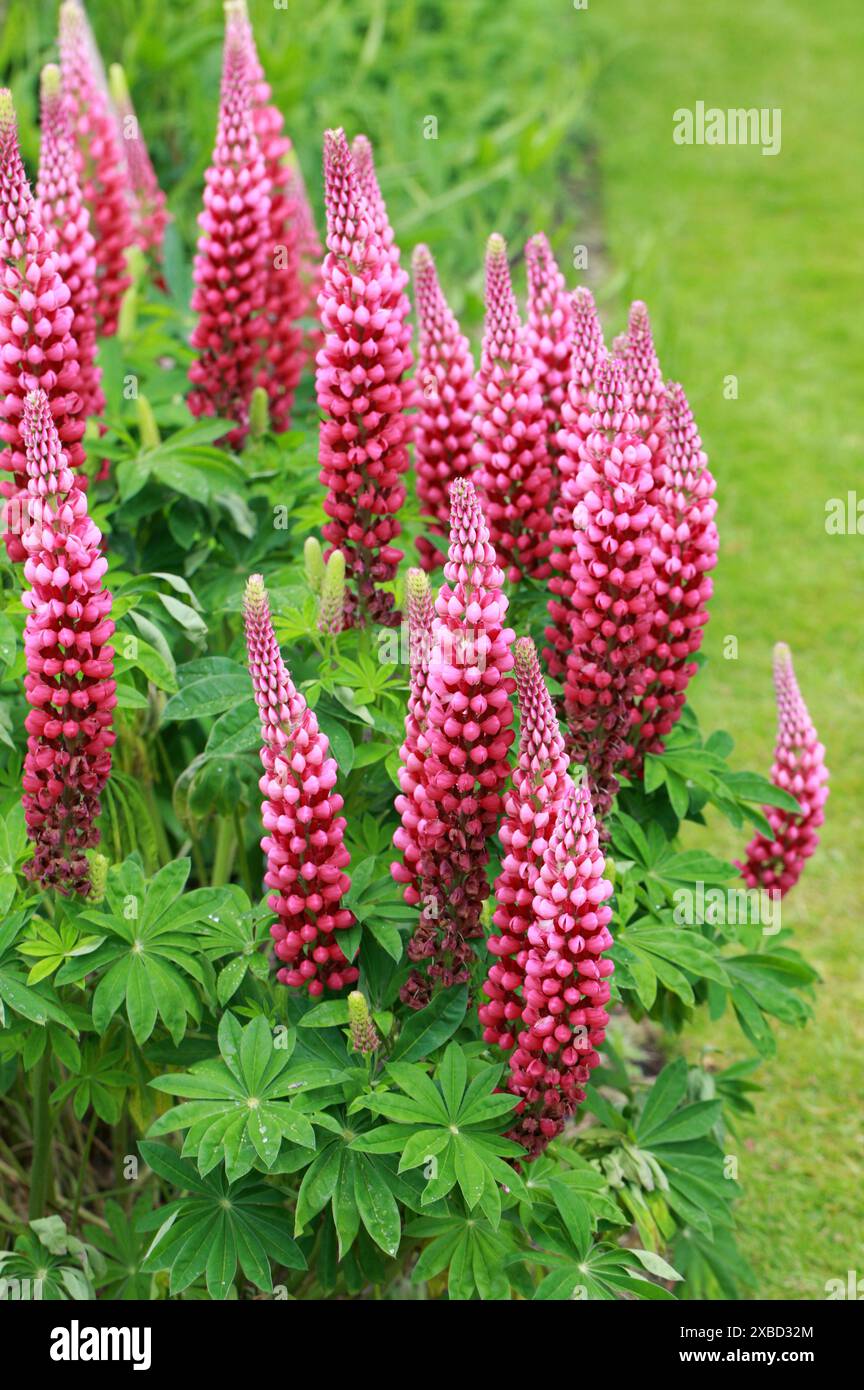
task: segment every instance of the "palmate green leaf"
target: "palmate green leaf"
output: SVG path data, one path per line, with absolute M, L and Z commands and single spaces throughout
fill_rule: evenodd
M 409 1062 L 419 1061 L 433 1052 L 453 1035 L 463 1020 L 467 1006 L 467 986 L 459 986 L 437 993 L 425 1008 L 411 1014 L 403 1026 L 392 1052 L 393 1058 Z
M 516 1255 L 516 1240 L 514 1228 L 505 1222 L 497 1229 L 485 1218 L 460 1215 L 434 1216 L 429 1215 L 411 1221 L 406 1228 L 406 1235 L 428 1239 L 412 1271 L 412 1283 L 420 1285 L 433 1279 L 449 1269 L 448 1292 L 451 1299 L 470 1300 L 477 1294 L 481 1300 L 506 1300 L 510 1295 L 510 1282 L 507 1272 Z
M 265 1292 L 272 1292 L 270 1262 L 295 1270 L 305 1269 L 305 1261 L 291 1234 L 290 1215 L 279 1192 L 252 1176 L 230 1185 L 221 1171 L 201 1179 L 192 1165 L 165 1146 L 144 1140 L 139 1147 L 146 1164 L 180 1191 L 191 1194 L 154 1213 L 139 1225 L 143 1230 L 163 1220 L 141 1266 L 144 1271 L 169 1270 L 171 1296 L 181 1293 L 203 1275 L 211 1298 L 228 1298 L 236 1276 L 238 1262 L 246 1278 Z
M 149 1129 L 151 1138 L 178 1130 L 187 1130 L 183 1155 L 195 1157 L 202 1176 L 224 1161 L 229 1181 L 236 1181 L 255 1167 L 270 1171 L 278 1158 L 284 1140 L 312 1151 L 316 1145 L 315 1131 L 306 1114 L 283 1099 L 328 1083 L 333 1073 L 326 1067 L 313 1068 L 291 1066 L 292 1037 L 285 1048 L 279 1045 L 282 1034 L 275 1038 L 265 1019 L 259 1016 L 242 1028 L 232 1015 L 224 1014 L 219 1027 L 220 1058 L 200 1063 L 188 1073 L 172 1074 L 150 1081 L 155 1090 L 190 1098 L 161 1115 Z
M 485 1127 L 513 1109 L 517 1098 L 491 1093 L 500 1076 L 500 1066 L 483 1067 L 466 1092 L 467 1062 L 462 1049 L 456 1044 L 449 1045 L 432 1080 L 420 1066 L 394 1060 L 387 1064 L 386 1077 L 399 1086 L 401 1092 L 378 1091 L 358 1097 L 351 1109 L 365 1108 L 394 1122 L 353 1139 L 352 1147 L 360 1152 L 400 1152 L 399 1174 L 429 1165 L 430 1175 L 421 1200 L 424 1204 L 440 1200 L 457 1184 L 469 1210 L 481 1203 L 496 1222 L 500 1216 L 499 1184 L 513 1191 L 525 1192 L 521 1178 L 502 1159 L 523 1154 L 521 1147 Z
M 350 1155 L 353 1160 L 355 1197 L 358 1211 L 364 1226 L 373 1241 L 388 1255 L 395 1256 L 399 1247 L 401 1232 L 401 1223 L 397 1204 L 391 1192 L 386 1175 L 375 1159 L 363 1154 Z

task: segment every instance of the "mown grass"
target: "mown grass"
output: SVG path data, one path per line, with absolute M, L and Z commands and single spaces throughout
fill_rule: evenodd
M 776 639 L 792 644 L 801 688 L 828 750 L 832 786 L 822 847 L 784 907 L 784 918 L 823 977 L 813 1022 L 804 1033 L 780 1033 L 777 1056 L 762 1069 L 757 1122 L 745 1126 L 740 1156 L 745 1199 L 739 1213 L 740 1242 L 757 1275 L 759 1297 L 825 1298 L 825 1282 L 861 1265 L 863 1135 L 860 1102 L 864 1024 L 861 954 L 862 727 L 864 672 L 860 635 L 864 536 L 826 534 L 826 501 L 861 488 L 861 383 L 864 360 L 858 253 L 864 234 L 859 138 L 864 116 L 860 78 L 860 8 L 851 0 L 814 8 L 804 0 L 753 0 L 746 6 L 673 0 L 617 0 L 613 7 L 580 15 L 589 42 L 603 40 L 607 57 L 593 110 L 601 165 L 604 227 L 610 261 L 628 274 L 621 297 L 640 295 L 651 308 L 664 371 L 685 383 L 718 481 L 722 555 L 705 649 L 710 659 L 694 694 L 703 725 L 722 725 L 734 735 L 742 766 L 768 770 L 775 728 L 769 661 Z M 709 106 L 782 108 L 782 149 L 774 158 L 752 148 L 678 146 L 672 142 L 672 112 L 702 100 Z M 732 1058 L 744 1051 L 735 1023 L 700 1029 L 702 1039 Z M 727 634 L 738 637 L 737 661 L 722 657 Z M 738 377 L 738 400 L 724 399 L 724 377 Z M 727 833 L 728 852 L 740 847 Z

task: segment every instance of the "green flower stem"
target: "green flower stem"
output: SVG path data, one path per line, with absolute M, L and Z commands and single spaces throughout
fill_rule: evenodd
M 33 1143 L 29 1200 L 29 1220 L 35 1220 L 44 1217 L 52 1180 L 52 1119 L 50 1111 L 49 1094 L 51 1052 L 49 1038 L 42 1056 L 36 1065 L 34 1078 Z
M 257 895 L 252 877 L 250 864 L 245 842 L 243 819 L 239 807 L 235 807 L 233 814 L 233 822 L 236 836 L 237 852 L 241 876 L 244 887 L 250 902 L 254 902 Z
M 74 1231 L 77 1226 L 85 1176 L 88 1171 L 90 1154 L 98 1122 L 98 1117 L 94 1111 L 89 1125 L 80 1157 L 78 1170 L 73 1197 L 70 1221 L 70 1228 Z
M 216 848 L 211 882 L 211 886 L 215 887 L 224 885 L 230 880 L 236 846 L 236 836 L 233 820 L 229 817 L 221 817 L 218 825 Z

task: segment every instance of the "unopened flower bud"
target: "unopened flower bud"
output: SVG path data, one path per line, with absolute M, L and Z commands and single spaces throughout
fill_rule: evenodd
M 358 991 L 351 991 L 347 998 L 352 1050 L 365 1054 L 376 1051 L 382 1044 L 370 1014 L 367 1002 L 363 994 Z

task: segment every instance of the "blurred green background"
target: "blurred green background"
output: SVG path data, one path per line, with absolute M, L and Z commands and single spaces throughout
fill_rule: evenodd
M 621 328 L 630 297 L 648 301 L 664 372 L 685 384 L 717 479 L 722 549 L 704 670 L 693 692 L 703 726 L 725 726 L 736 739 L 740 765 L 767 771 L 775 732 L 769 657 L 776 639 L 792 644 L 801 687 L 827 748 L 832 780 L 822 847 L 783 912 L 823 977 L 815 1021 L 804 1034 L 782 1034 L 776 1057 L 762 1068 L 757 1121 L 743 1130 L 737 1147 L 746 1196 L 739 1215 L 741 1246 L 756 1271 L 758 1297 L 823 1298 L 826 1280 L 863 1273 L 862 981 L 861 908 L 864 534 L 827 535 L 826 502 L 853 492 L 864 501 L 860 396 L 864 357 L 859 264 L 864 241 L 862 31 L 859 0 L 753 0 L 732 6 L 725 0 L 587 0 L 382 0 L 249 0 L 259 46 L 320 215 L 320 133 L 331 124 L 368 132 L 376 147 L 382 186 L 403 252 L 423 238 L 434 248 L 447 292 L 477 341 L 484 239 L 495 228 L 517 249 L 538 228 L 546 228 L 572 285 L 584 280 L 596 291 L 611 338 Z M 221 35 L 220 5 L 209 0 L 91 0 L 89 10 L 105 59 L 126 64 L 141 122 L 176 216 L 178 234 L 189 245 L 215 126 Z M 39 66 L 54 56 L 55 7 L 47 0 L 0 3 L 0 67 L 14 90 L 31 167 L 39 146 L 34 122 Z M 780 108 L 783 146 L 773 159 L 756 148 L 673 144 L 673 111 L 706 106 Z M 692 1055 L 702 1042 L 730 1061 L 743 1054 L 741 1035 L 723 1022 L 684 1039 Z M 742 847 L 718 826 L 716 848 L 733 854 Z M 728 636 L 737 637 L 737 658 L 723 658 Z M 587 269 L 570 267 L 586 246 Z

